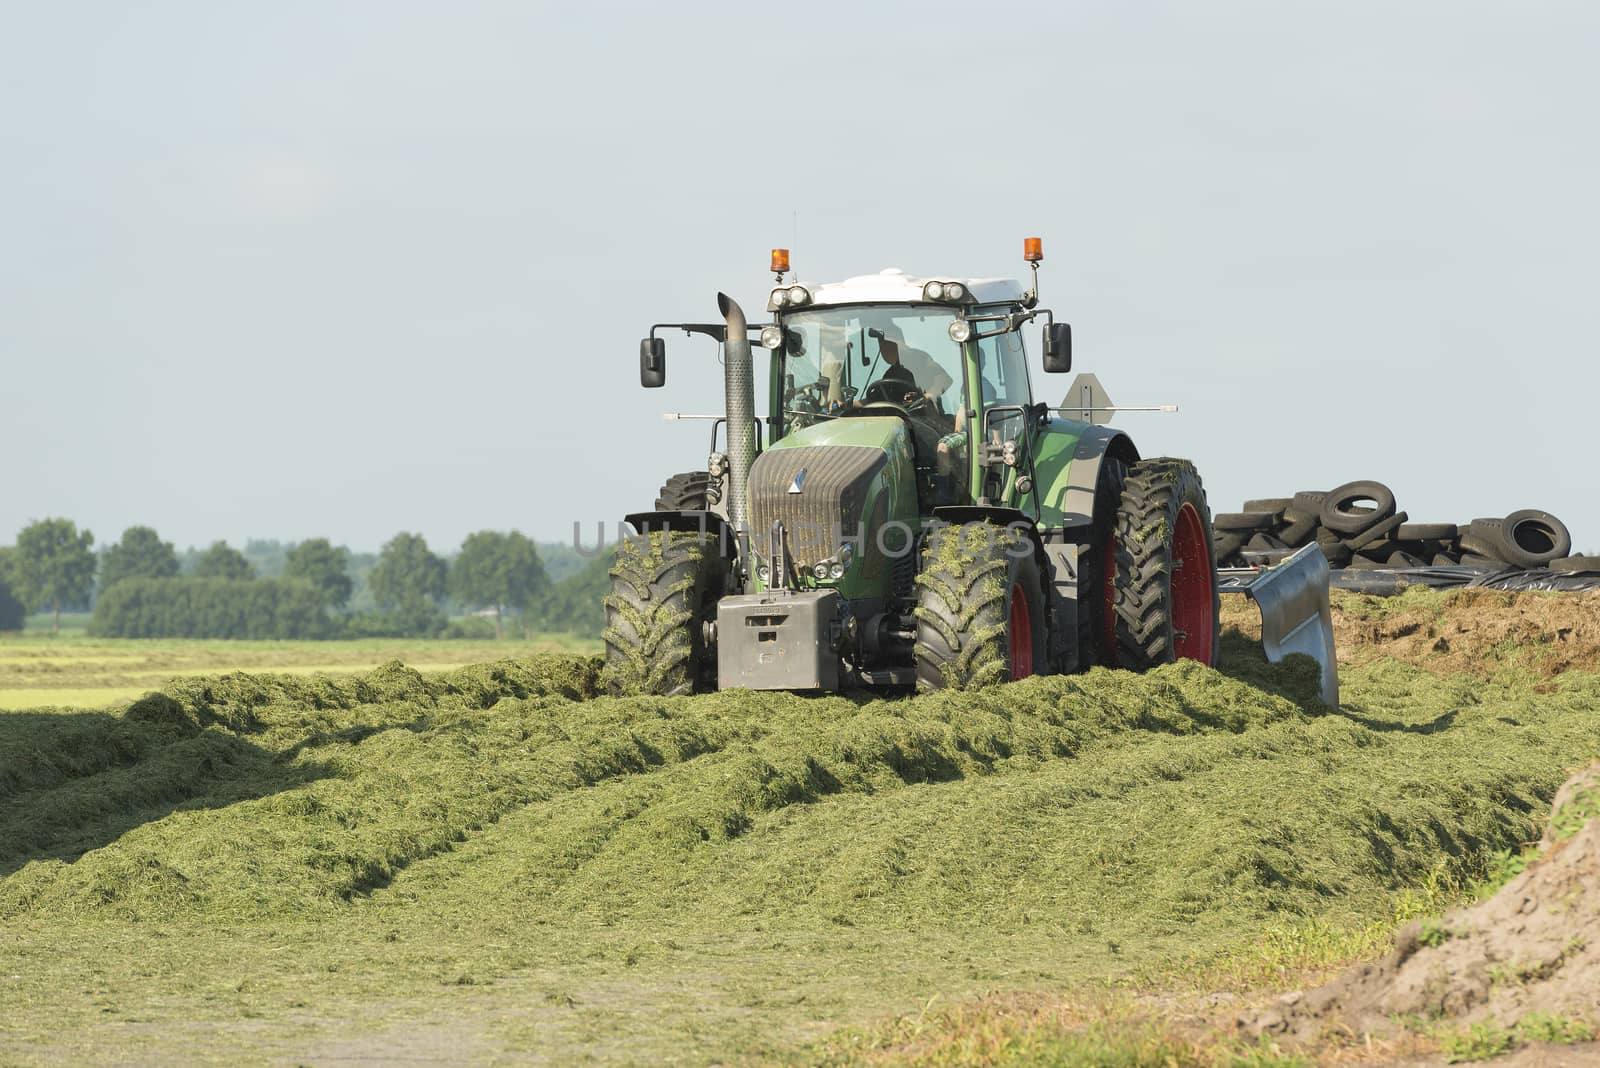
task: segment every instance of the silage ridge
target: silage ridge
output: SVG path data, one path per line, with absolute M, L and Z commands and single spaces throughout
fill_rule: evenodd
M 547 697 L 586 701 L 597 693 L 598 659 L 568 655 L 542 655 L 524 659 L 508 659 L 427 676 L 393 660 L 366 674 L 346 677 L 320 674 L 307 676 L 241 673 L 173 680 L 155 698 L 165 697 L 175 704 L 177 714 L 200 726 L 219 726 L 239 734 L 255 734 L 281 727 L 294 730 L 309 713 L 349 711 L 370 706 L 405 703 L 424 708 L 455 706 L 488 709 L 500 700 Z
M 193 732 L 179 725 L 141 722 L 137 717 L 113 716 L 102 713 L 7 713 L 0 731 L 0 804 L 5 804 L 30 793 L 48 790 L 116 768 L 135 765 Z
M 1179 665 L 1144 677 L 1103 671 L 1090 679 L 1040 679 L 984 692 L 856 704 L 840 698 L 815 699 L 777 693 L 727 693 L 688 699 L 620 699 L 564 711 L 572 716 L 607 711 L 626 720 L 633 711 L 654 717 L 664 706 L 723 725 L 745 725 L 693 759 L 661 770 L 666 778 L 633 806 L 573 864 L 575 873 L 603 851 L 615 857 L 643 856 L 662 846 L 682 849 L 737 839 L 772 814 L 840 794 L 877 794 L 910 786 L 929 785 L 1072 758 L 1091 742 L 1125 731 L 1183 734 L 1239 731 L 1300 716 L 1288 702 L 1261 694 L 1196 665 Z M 528 805 L 560 803 L 560 798 L 534 798 Z
M 1300 714 L 1292 705 L 1194 665 L 1180 665 L 1142 677 L 1110 672 L 1079 679 L 1037 679 L 977 695 L 869 702 L 736 692 L 681 699 L 639 698 L 575 702 L 563 697 L 511 698 L 482 711 L 481 696 L 440 695 L 438 681 L 388 668 L 350 689 L 329 688 L 323 680 L 201 680 L 168 696 L 198 719 L 243 725 L 259 743 L 276 742 L 284 752 L 315 734 L 319 744 L 298 750 L 294 761 L 317 760 L 323 776 L 272 796 L 216 809 L 192 808 L 140 827 L 69 867 L 40 864 L 13 877 L 0 895 L 0 914 L 45 906 L 73 911 L 156 912 L 197 909 L 256 915 L 324 908 L 389 885 L 412 864 L 453 849 L 521 806 L 560 804 L 562 795 L 614 777 L 645 775 L 693 760 L 697 768 L 643 812 L 638 826 L 685 842 L 735 839 L 766 815 L 843 790 L 867 793 L 990 773 L 1000 763 L 1030 767 L 1073 756 L 1090 739 L 1125 730 L 1183 733 L 1235 730 Z M 402 701 L 352 707 L 348 696 L 399 692 Z M 149 898 L 146 890 L 179 882 L 187 889 L 171 899 Z M 141 878 L 120 885 L 130 855 Z M 412 728 L 351 732 L 365 722 Z
M 485 896 L 522 902 L 519 914 L 531 924 L 647 925 L 649 929 L 745 928 L 983 929 L 1079 946 L 1145 944 L 1157 953 L 1213 944 L 1253 924 L 1384 904 L 1397 889 L 1480 867 L 1488 855 L 1527 834 L 1561 758 L 1539 744 L 1546 737 L 1558 750 L 1600 741 L 1600 729 L 1579 695 L 1560 695 L 1529 715 L 1527 730 L 1510 728 L 1502 695 L 1463 711 L 1444 732 L 1419 729 L 1439 719 L 1436 690 L 1384 725 L 1338 714 L 1303 715 L 1258 692 L 1250 700 L 1268 706 L 1222 730 L 1231 682 L 1188 668 L 1189 678 L 1146 679 L 1106 672 L 1109 689 L 1084 680 L 1041 680 L 986 692 L 959 725 L 933 701 L 867 703 L 865 716 L 811 717 L 809 737 L 790 728 L 788 706 L 827 714 L 834 704 L 766 694 L 745 709 L 774 727 L 705 757 L 526 808 L 502 829 L 410 871 L 387 904 L 426 900 L 462 907 Z M 1197 682 L 1218 688 L 1209 726 L 1195 730 L 1181 713 Z M 729 716 L 755 695 L 721 695 L 675 706 Z M 1080 714 L 1096 726 L 1076 735 L 1021 736 L 1046 720 L 1071 726 Z M 1050 698 L 1039 716 L 1022 711 L 1023 731 L 1000 729 L 1031 693 Z M 1119 729 L 1132 716 L 1145 728 Z
M 0 862 L 44 846 L 50 840 L 43 827 L 69 827 L 74 812 L 113 813 L 112 795 L 131 807 L 190 797 L 226 776 L 207 772 L 215 764 L 226 766 L 235 742 L 193 738 L 209 728 L 240 740 L 266 732 L 304 736 L 281 751 L 286 759 L 335 739 L 358 740 L 365 733 L 396 727 L 422 729 L 426 718 L 417 712 L 456 706 L 486 708 L 503 699 L 549 695 L 577 701 L 594 695 L 597 666 L 592 657 L 550 656 L 471 666 L 428 678 L 395 662 L 354 678 L 239 673 L 179 680 L 130 704 L 120 717 L 99 713 L 18 713 L 6 715 L 0 739 L 0 815 L 18 828 L 1 839 Z M 403 700 L 411 717 L 377 725 L 354 723 L 356 711 Z M 128 775 L 129 787 L 110 792 L 95 780 L 121 769 L 136 769 Z M 173 758 L 163 753 L 168 747 L 210 755 Z
M 449 695 L 445 701 L 426 696 L 398 704 L 337 706 L 318 685 L 307 708 L 282 701 L 296 680 L 250 679 L 199 680 L 198 697 L 185 708 L 170 696 L 156 707 L 212 720 L 201 736 L 233 738 L 217 721 L 246 722 L 256 740 L 280 739 L 294 756 L 286 763 L 302 772 L 313 757 L 322 770 L 302 787 L 216 811 L 181 811 L 137 829 L 70 866 L 51 861 L 31 866 L 0 887 L 0 916 L 41 909 L 83 914 L 151 915 L 200 908 L 242 916 L 299 911 L 357 898 L 384 886 L 415 861 L 447 851 L 513 809 L 592 785 L 611 776 L 638 774 L 715 749 L 731 735 L 719 725 L 673 714 L 669 702 L 649 701 L 620 718 L 602 702 L 580 707 L 564 697 L 511 698 L 481 711 L 482 693 L 461 685 L 460 673 L 451 673 L 437 689 Z M 420 676 L 390 669 L 382 677 L 417 695 Z M 217 709 L 218 683 L 225 684 L 236 705 Z M 738 728 L 758 732 L 766 728 L 752 722 Z M 369 693 L 356 682 L 345 692 Z M 431 706 L 419 720 L 418 705 Z
M 286 770 L 271 756 L 226 732 L 204 732 L 179 739 L 141 755 L 140 759 L 14 797 L 0 804 L 0 872 L 11 870 L 29 857 L 40 855 L 75 857 L 147 818 L 158 818 L 172 809 L 199 798 L 228 793 L 228 787 L 250 777 L 283 776 Z

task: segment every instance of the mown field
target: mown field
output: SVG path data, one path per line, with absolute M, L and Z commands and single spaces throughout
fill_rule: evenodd
M 533 655 L 546 652 L 598 652 L 600 643 L 561 635 L 543 636 L 533 641 L 438 641 L 395 639 L 347 641 L 257 641 L 129 640 L 89 638 L 75 619 L 58 635 L 34 629 L 0 638 L 0 710 L 23 710 L 43 707 L 102 708 L 129 702 L 177 677 L 209 675 L 237 671 L 302 674 L 366 672 L 396 658 L 424 672 L 446 670 L 514 655 Z
M 1099 669 L 1081 677 L 1028 680 L 975 695 L 880 699 L 729 693 L 682 699 L 597 698 L 594 659 L 553 653 L 426 673 L 393 662 L 359 675 L 264 672 L 221 676 L 204 663 L 149 696 L 101 710 L 9 710 L 0 722 L 0 1063 L 847 1063 L 1082 1063 L 1086 1048 L 1120 1063 L 1294 1063 L 1260 1048 L 1178 1049 L 1133 1028 L 1131 1014 L 1299 982 L 1319 968 L 1378 952 L 1397 923 L 1457 899 L 1503 855 L 1532 840 L 1567 770 L 1600 755 L 1600 663 L 1554 659 L 1534 638 L 1460 668 L 1461 635 L 1398 660 L 1374 649 L 1459 623 L 1449 601 L 1407 598 L 1402 606 L 1351 601 L 1340 619 L 1352 648 L 1341 709 L 1321 707 L 1306 663 L 1270 669 L 1247 639 L 1230 635 L 1220 672 L 1183 663 L 1143 676 Z

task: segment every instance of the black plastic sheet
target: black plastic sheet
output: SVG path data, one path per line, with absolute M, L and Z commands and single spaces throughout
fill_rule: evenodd
M 1331 571 L 1329 587 L 1382 596 L 1395 595 L 1410 587 L 1421 586 L 1437 589 L 1476 588 L 1516 591 L 1580 592 L 1600 589 L 1600 571 L 1593 570 L 1556 572 L 1549 570 L 1491 569 L 1461 566 L 1438 566 L 1406 569 L 1344 569 Z
M 1591 570 L 1558 572 L 1544 569 L 1512 570 L 1494 572 L 1472 581 L 1468 586 L 1513 591 L 1583 591 L 1600 589 L 1600 571 Z

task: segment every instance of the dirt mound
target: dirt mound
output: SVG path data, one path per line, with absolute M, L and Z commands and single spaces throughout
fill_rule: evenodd
M 1339 661 L 1351 665 L 1390 657 L 1443 674 L 1469 673 L 1483 678 L 1507 666 L 1521 666 L 1548 676 L 1571 670 L 1600 670 L 1600 591 L 1585 593 L 1508 592 L 1485 590 L 1438 591 L 1418 588 L 1392 598 L 1333 591 L 1332 612 Z M 1259 614 L 1243 597 L 1225 598 L 1222 625 L 1236 628 L 1247 637 L 1259 639 Z
M 1287 995 L 1257 1017 L 1239 1021 L 1247 1033 L 1288 1035 L 1309 1040 L 1339 1035 L 1354 1037 L 1391 1035 L 1408 1024 L 1414 1028 L 1448 1030 L 1477 1026 L 1481 1033 L 1542 1033 L 1565 1028 L 1578 1038 L 1590 1033 L 1600 1018 L 1600 894 L 1593 889 L 1600 883 L 1600 767 L 1599 763 L 1569 781 L 1559 792 L 1541 853 L 1493 897 L 1435 921 L 1414 921 L 1399 933 L 1394 951 L 1383 961 L 1358 967 L 1319 989 Z

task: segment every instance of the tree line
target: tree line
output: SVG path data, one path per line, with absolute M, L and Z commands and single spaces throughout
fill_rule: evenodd
M 372 608 L 358 612 L 348 610 L 354 587 L 349 549 L 318 537 L 288 547 L 280 575 L 260 578 L 244 553 L 220 540 L 191 557 L 189 569 L 181 569 L 178 551 L 148 526 L 129 527 L 118 541 L 96 554 L 93 535 L 64 518 L 32 522 L 19 533 L 14 547 L 0 547 L 0 630 L 19 629 L 29 611 L 52 611 L 57 630 L 62 609 L 93 603 L 90 632 L 105 637 L 304 638 L 486 636 L 489 624 L 480 620 L 452 623 L 445 610 L 449 604 L 489 614 L 495 638 L 504 637 L 508 621 L 524 630 L 560 630 L 599 635 L 608 556 L 590 562 L 561 583 L 551 583 L 536 544 L 519 532 L 482 531 L 469 535 L 450 560 L 435 554 L 420 534 L 400 533 L 383 546 L 365 579 Z

